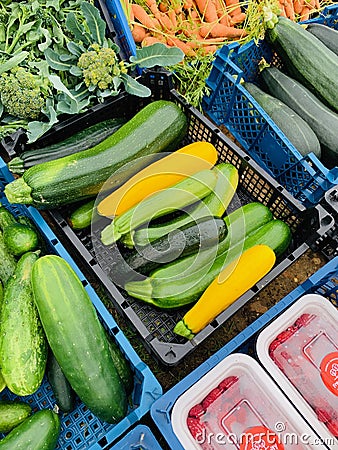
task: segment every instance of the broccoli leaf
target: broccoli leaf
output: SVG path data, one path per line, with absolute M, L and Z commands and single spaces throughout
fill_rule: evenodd
M 106 26 L 105 21 L 101 18 L 99 10 L 94 6 L 84 1 L 81 6 L 82 11 L 89 29 L 93 42 L 102 45 L 104 41 L 105 37 Z
M 52 41 L 51 36 L 49 30 L 41 27 L 41 29 L 40 27 L 41 32 L 45 38 L 45 41 L 38 44 L 38 49 L 42 52 L 43 52 L 51 45 Z
M 45 112 L 48 114 L 49 118 L 49 122 L 36 121 L 32 121 L 28 123 L 27 130 L 28 141 L 26 142 L 30 143 L 34 142 L 46 133 L 54 124 L 58 122 L 57 115 L 55 110 L 53 106 L 49 106 L 47 111 Z
M 67 15 L 66 22 L 67 29 L 71 32 L 78 41 L 82 42 L 88 46 L 92 43 L 86 31 L 83 26 L 77 19 L 74 13 L 72 12 Z
M 49 75 L 48 78 L 52 84 L 55 89 L 60 92 L 62 92 L 68 96 L 71 99 L 75 101 L 75 99 L 74 97 L 67 87 L 64 85 L 59 76 L 55 75 Z
M 180 63 L 184 58 L 184 54 L 182 50 L 176 47 L 168 47 L 161 43 L 157 43 L 152 45 L 138 49 L 136 51 L 136 56 L 131 56 L 130 61 L 141 68 L 150 68 L 156 66 L 169 66 Z
M 1 101 L 0 102 L 0 119 L 4 111 L 4 107 Z
M 67 43 L 67 47 L 69 51 L 69 52 L 78 57 L 80 57 L 82 53 L 83 53 L 86 51 L 84 47 L 77 44 L 72 41 Z
M 0 64 L 0 74 L 8 71 L 14 67 L 18 65 L 25 59 L 26 59 L 29 54 L 29 52 L 25 51 L 21 51 L 23 52 L 18 53 L 8 60 Z
M 141 84 L 133 78 L 126 74 L 122 74 L 121 78 L 124 84 L 126 92 L 130 94 L 135 95 L 139 97 L 149 97 L 151 94 L 151 90 L 147 87 Z
M 44 54 L 45 58 L 48 63 L 48 64 L 52 69 L 62 71 L 67 71 L 71 68 L 73 64 L 72 62 L 68 62 L 62 61 L 59 54 L 50 48 L 47 48 L 44 52 Z

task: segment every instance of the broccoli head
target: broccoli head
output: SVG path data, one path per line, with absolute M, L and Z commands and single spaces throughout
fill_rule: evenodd
M 126 69 L 123 62 L 118 62 L 116 53 L 112 48 L 106 47 L 101 47 L 97 44 L 92 44 L 91 49 L 81 55 L 78 61 L 78 67 L 82 69 L 84 80 L 87 87 L 92 86 L 98 87 L 101 90 L 108 89 L 113 81 L 114 77 L 118 77 L 122 73 L 126 73 Z
M 0 75 L 0 99 L 7 113 L 13 116 L 23 119 L 38 119 L 45 104 L 46 96 L 46 85 L 45 80 L 42 80 L 40 76 L 34 75 L 22 67 L 16 67 Z

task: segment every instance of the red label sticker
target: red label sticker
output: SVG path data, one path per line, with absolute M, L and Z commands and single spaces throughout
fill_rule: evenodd
M 276 433 L 269 429 L 263 426 L 257 426 L 248 429 L 242 436 L 241 434 L 240 450 L 284 450 L 284 445 L 280 441 L 280 437 Z
M 327 354 L 323 359 L 320 365 L 321 377 L 326 387 L 334 394 L 338 397 L 338 351 Z

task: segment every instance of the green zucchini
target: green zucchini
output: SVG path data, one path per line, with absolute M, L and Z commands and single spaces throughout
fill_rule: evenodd
M 272 29 L 268 29 L 266 35 L 275 50 L 280 57 L 289 75 L 296 79 L 311 90 L 316 96 L 326 103 L 329 107 L 338 112 L 338 78 L 336 75 L 338 72 L 338 56 L 324 45 L 320 40 L 306 30 L 298 23 L 292 21 L 284 17 L 279 16 L 277 24 Z
M 81 229 L 88 228 L 91 224 L 93 219 L 98 216 L 96 213 L 96 198 L 85 203 L 74 210 L 71 214 L 69 218 L 69 223 L 72 228 L 76 230 Z
M 0 362 L 1 372 L 7 386 L 14 394 L 22 396 L 33 394 L 40 386 L 44 375 L 47 358 L 47 344 L 33 297 L 31 285 L 31 278 L 32 268 L 38 257 L 38 253 L 28 252 L 22 256 L 18 262 L 14 275 L 9 281 L 5 289 L 4 299 L 0 316 Z
M 32 273 L 32 283 L 35 301 L 51 349 L 68 381 L 80 399 L 99 419 L 111 423 L 115 423 L 125 417 L 127 410 L 127 398 L 125 390 L 111 358 L 107 338 L 104 329 L 99 320 L 95 309 L 88 294 L 77 275 L 65 260 L 55 255 L 42 256 L 34 265 Z
M 130 365 L 123 353 L 116 343 L 114 342 L 108 336 L 108 342 L 110 354 L 112 358 L 115 367 L 117 371 L 124 386 L 127 395 L 131 394 L 134 388 L 134 379 L 132 370 Z
M 195 222 L 175 230 L 146 246 L 134 250 L 119 258 L 115 259 L 110 271 L 110 277 L 123 285 L 128 281 L 140 278 L 140 274 L 145 275 L 162 265 L 167 264 L 173 261 L 201 250 L 202 251 L 208 248 L 216 245 L 226 237 L 227 233 L 227 228 L 223 219 L 210 217 L 204 217 Z
M 55 357 L 52 351 L 50 351 L 48 357 L 46 371 L 47 378 L 51 386 L 54 396 L 55 396 L 56 404 L 60 411 L 64 413 L 68 413 L 74 410 L 75 407 L 76 395 L 69 383 Z
M 246 89 L 280 129 L 300 153 L 304 156 L 312 152 L 319 158 L 321 157 L 321 150 L 319 141 L 316 135 L 309 125 L 292 109 L 278 99 L 262 90 L 256 85 L 252 83 L 246 82 L 242 84 Z
M 319 39 L 323 44 L 337 55 L 338 55 L 338 31 L 326 25 L 318 23 L 309 23 L 306 28 L 306 30 Z
M 83 200 L 97 195 L 101 189 L 109 191 L 119 186 L 134 174 L 151 162 L 160 157 L 159 152 L 170 151 L 177 147 L 186 132 L 187 119 L 184 113 L 175 103 L 164 100 L 158 100 L 147 105 L 117 131 L 99 144 L 85 151 L 34 166 L 25 171 L 22 177 L 6 185 L 5 193 L 10 203 L 16 203 L 31 204 L 41 209 L 48 209 Z
M 28 226 L 21 223 L 13 223 L 15 224 L 8 225 L 3 232 L 3 236 L 5 244 L 11 254 L 18 257 L 27 252 L 36 250 L 39 245 L 39 238 L 35 230 Z
M 270 93 L 290 107 L 303 118 L 316 134 L 321 146 L 323 158 L 331 162 L 332 166 L 338 164 L 338 138 L 337 134 L 338 124 L 338 115 L 325 105 L 310 91 L 300 83 L 282 72 L 276 67 L 267 67 L 262 70 L 261 75 L 264 82 Z
M 217 173 L 217 182 L 213 191 L 202 200 L 204 201 L 193 205 L 188 213 L 183 213 L 179 216 L 171 220 L 156 225 L 154 224 L 148 227 L 137 229 L 126 235 L 122 242 L 128 246 L 143 246 L 164 236 L 177 229 L 205 216 L 222 217 L 230 203 L 236 190 L 238 183 L 238 171 L 232 164 L 226 163 L 221 163 L 211 169 Z
M 272 215 L 270 210 L 262 204 L 256 203 L 251 203 L 235 211 L 225 218 L 228 229 L 228 234 L 225 240 L 215 247 L 183 259 L 156 270 L 147 279 L 140 281 L 134 281 L 126 283 L 125 288 L 129 295 L 161 308 L 176 308 L 195 301 L 222 269 L 224 265 L 236 257 L 245 245 L 243 242 L 263 227 L 272 222 Z M 276 241 L 284 237 L 269 233 L 266 238 L 271 242 L 273 237 Z
M 57 414 L 51 410 L 47 409 L 43 409 L 38 411 L 27 418 L 10 432 L 7 436 L 0 441 L 0 450 L 12 450 L 16 449 L 35 450 L 55 450 L 60 432 L 61 425 L 60 420 Z
M 174 211 L 180 210 L 207 196 L 214 188 L 218 178 L 213 170 L 205 169 L 185 179 L 166 189 L 160 191 L 152 195 L 114 219 L 108 226 L 104 228 L 101 234 L 101 239 L 104 245 L 109 245 L 115 242 L 125 234 L 145 223 Z
M 31 414 L 32 408 L 28 403 L 20 401 L 0 401 L 0 433 L 7 433 L 22 422 Z
M 50 161 L 88 149 L 100 143 L 119 129 L 127 120 L 120 118 L 106 120 L 93 125 L 82 130 L 67 138 L 61 142 L 56 143 L 40 148 L 33 149 L 25 151 L 18 156 L 9 161 L 8 167 L 12 173 L 21 174 L 26 170 L 31 167 L 45 162 Z

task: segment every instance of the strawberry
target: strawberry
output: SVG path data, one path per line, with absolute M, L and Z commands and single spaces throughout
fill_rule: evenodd
M 205 411 L 201 404 L 198 404 L 194 406 L 190 409 L 188 416 L 191 417 L 198 418 L 202 416 L 205 412 Z
M 218 387 L 217 387 L 213 389 L 212 389 L 202 402 L 202 406 L 205 410 L 224 392 Z
M 204 424 L 199 421 L 198 419 L 190 417 L 188 417 L 187 420 L 187 425 L 190 432 L 194 439 L 200 441 L 203 436 L 205 433 L 205 428 Z
M 318 418 L 318 420 L 325 423 L 331 420 L 330 413 L 328 412 L 323 408 L 317 407 L 316 409 L 315 407 L 315 412 Z
M 338 437 L 338 422 L 337 420 L 335 421 L 331 421 L 326 423 L 326 425 L 330 432 L 336 437 Z
M 276 340 L 277 340 L 281 343 L 282 343 L 289 339 L 294 333 L 293 329 L 288 329 L 283 331 L 276 336 Z
M 316 316 L 312 314 L 304 313 L 296 320 L 295 325 L 295 326 L 299 328 L 304 326 L 308 325 L 308 324 L 312 319 L 316 317 Z
M 218 386 L 220 389 L 224 391 L 230 388 L 232 385 L 238 381 L 238 377 L 234 376 L 231 376 L 227 377 L 223 380 L 222 380 Z

